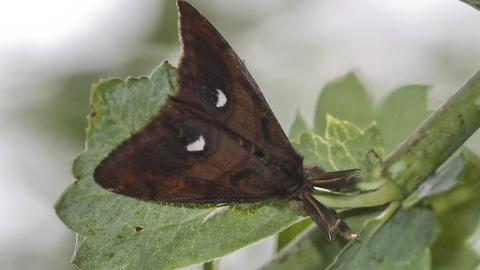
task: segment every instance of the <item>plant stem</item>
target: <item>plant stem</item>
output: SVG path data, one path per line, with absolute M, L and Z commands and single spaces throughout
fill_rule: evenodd
M 480 71 L 478 71 L 428 118 L 395 150 L 385 159 L 384 164 L 383 175 L 390 178 L 403 188 L 403 195 L 405 196 L 412 192 L 426 177 L 432 173 L 464 143 L 480 126 Z
M 326 205 L 330 207 L 339 209 L 344 208 L 349 208 L 355 205 L 355 208 L 366 207 L 371 207 L 381 205 L 400 199 L 401 191 L 397 185 L 391 181 L 386 181 L 384 185 L 380 188 L 374 191 L 368 193 L 355 195 L 351 196 L 347 195 L 330 194 L 326 193 L 320 194 L 315 194 L 314 197 Z

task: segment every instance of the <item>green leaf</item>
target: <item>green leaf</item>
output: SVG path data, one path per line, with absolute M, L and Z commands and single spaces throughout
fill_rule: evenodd
M 435 216 L 432 210 L 425 207 L 413 207 L 406 211 L 402 210 L 396 211 L 390 219 L 390 213 L 396 209 L 396 205 L 392 204 L 384 214 L 375 219 L 368 220 L 364 228 L 360 233 L 363 237 L 361 241 L 353 241 L 338 255 L 338 259 L 331 264 L 327 269 L 331 270 L 336 269 L 367 269 L 371 270 L 380 269 L 430 269 L 431 265 L 429 247 L 433 242 L 437 233 L 435 222 Z
M 283 230 L 283 231 L 279 233 L 277 240 L 277 244 L 276 251 L 278 252 L 281 250 L 289 243 L 293 240 L 302 232 L 307 228 L 312 225 L 313 221 L 312 219 L 305 219 L 303 220 L 298 222 Z M 316 225 L 313 226 L 316 227 Z
M 293 269 L 297 270 L 318 269 L 323 269 L 328 266 L 349 241 L 342 238 L 339 238 L 333 242 L 328 242 L 320 231 L 316 225 L 312 225 L 302 233 L 283 249 L 271 260 L 267 264 L 260 269 L 263 270 L 288 270 Z M 341 217 L 350 227 L 356 231 L 360 231 L 365 221 L 375 217 L 384 211 L 382 208 L 365 208 L 352 211 L 346 214 L 341 212 Z
M 384 139 L 384 145 L 385 153 L 390 153 L 432 113 L 432 111 L 427 110 L 427 95 L 429 87 L 420 85 L 412 85 L 402 87 L 394 91 L 385 98 L 381 103 L 378 110 L 376 119 L 378 124 L 378 127 Z
M 418 189 L 419 197 L 421 199 L 449 190 L 456 185 L 459 184 L 458 179 L 459 175 L 460 175 L 465 167 L 465 163 L 463 159 L 463 155 L 458 155 L 450 160 L 443 166 L 434 174 L 430 176 L 420 185 Z
M 137 79 L 133 78 L 128 78 L 125 83 L 119 79 L 110 79 L 93 86 L 91 98 L 91 106 L 93 111 L 88 118 L 89 122 L 89 126 L 87 130 L 86 150 L 74 160 L 73 173 L 77 179 L 90 176 L 97 165 L 104 158 L 119 144 L 129 137 L 136 131 L 140 129 L 146 121 L 157 112 L 159 107 L 165 103 L 167 95 L 173 93 L 176 86 L 176 71 L 166 61 L 152 74 L 151 78 L 143 77 Z
M 432 247 L 432 251 L 433 269 L 449 270 L 460 269 L 476 269 L 480 263 L 480 258 L 477 252 L 472 249 L 468 241 L 478 227 L 480 222 L 480 197 L 477 192 L 480 190 L 480 182 L 478 178 L 480 174 L 480 158 L 472 152 L 463 147 L 462 155 L 465 163 L 465 168 L 462 173 L 457 179 L 461 184 L 446 192 L 427 198 L 426 201 L 432 205 L 437 216 L 439 225 L 442 229 L 436 241 Z
M 89 117 L 89 127 L 87 131 L 87 150 L 74 160 L 73 172 L 78 181 L 71 185 L 61 196 L 55 206 L 57 214 L 66 225 L 84 238 L 74 254 L 73 263 L 82 269 L 171 269 L 204 262 L 220 257 L 272 235 L 298 221 L 301 217 L 283 202 L 274 200 L 268 200 L 250 207 L 233 206 L 228 211 L 209 220 L 205 225 L 200 224 L 204 218 L 216 205 L 192 205 L 172 204 L 142 200 L 113 193 L 103 189 L 93 181 L 93 172 L 98 163 L 108 155 L 115 147 L 142 127 L 158 110 L 161 105 L 165 103 L 167 94 L 172 94 L 176 86 L 176 72 L 167 62 L 156 70 L 150 78 L 128 79 L 124 82 L 118 79 L 113 79 L 101 82 L 93 87 L 91 104 L 95 112 Z M 367 159 L 359 153 L 365 151 L 356 149 L 351 153 L 347 147 L 357 147 L 353 141 L 358 139 L 345 134 L 339 137 L 333 134 L 342 130 L 366 137 L 359 142 L 378 142 L 378 139 L 372 139 L 372 132 L 361 132 L 358 128 L 336 120 L 330 124 L 332 146 L 324 143 L 325 149 L 330 148 L 325 162 L 328 167 L 341 167 L 347 152 L 349 164 L 365 164 L 355 158 Z M 327 155 L 322 149 L 317 149 L 316 157 Z
M 366 128 L 372 122 L 374 115 L 374 108 L 372 99 L 368 95 L 364 87 L 355 74 L 352 72 L 327 84 L 322 90 L 317 102 L 314 123 L 314 132 L 317 134 L 324 134 L 326 127 L 325 116 L 328 114 L 332 115 L 337 118 L 348 121 L 362 128 Z
M 306 120 L 301 113 L 300 110 L 297 110 L 295 119 L 290 130 L 289 137 L 292 140 L 297 141 L 299 140 L 300 132 L 303 131 L 309 131 L 311 130 L 308 125 Z
M 439 168 L 436 172 L 428 177 L 418 188 L 418 189 L 405 199 L 403 203 L 403 207 L 410 207 L 414 205 L 422 200 L 426 198 L 443 192 L 449 190 L 456 185 L 460 183 L 458 179 L 460 175 L 466 166 L 464 160 L 463 155 L 456 155 L 456 156 L 446 161 L 446 163 Z
M 411 85 L 402 87 L 391 92 L 386 98 L 381 101 L 379 106 L 374 107 L 373 102 L 366 90 L 355 74 L 352 72 L 329 83 L 323 88 L 321 93 L 317 102 L 314 123 L 314 132 L 317 134 L 324 134 L 326 127 L 325 115 L 329 114 L 339 119 L 348 121 L 362 128 L 366 128 L 372 121 L 377 121 L 379 129 L 384 139 L 383 145 L 386 153 L 387 154 L 394 150 L 399 144 L 433 112 L 427 109 L 427 95 L 429 87 L 422 85 Z M 293 139 L 297 140 L 296 135 Z M 300 121 L 298 118 L 294 121 Z M 295 132 L 299 131 L 295 128 Z
M 325 138 L 313 133 L 305 132 L 301 132 L 299 139 L 300 143 L 292 142 L 293 147 L 304 157 L 306 163 L 312 163 L 321 165 L 327 171 L 332 171 L 346 169 L 357 168 L 361 169 L 362 174 L 367 175 L 371 174 L 374 168 L 366 156 L 371 150 L 375 150 L 379 155 L 383 154 L 383 149 L 381 145 L 382 139 L 380 134 L 375 124 L 371 125 L 367 130 L 363 131 L 354 125 L 346 121 L 341 121 L 332 116 L 328 115 L 326 121 L 326 129 Z
M 339 252 L 345 243 L 342 241 L 336 241 L 332 243 L 329 243 L 320 232 L 317 226 L 313 224 L 291 243 L 286 247 L 272 260 L 262 267 L 261 270 L 289 270 L 293 269 L 297 270 L 310 269 L 323 269 L 331 259 L 333 257 Z

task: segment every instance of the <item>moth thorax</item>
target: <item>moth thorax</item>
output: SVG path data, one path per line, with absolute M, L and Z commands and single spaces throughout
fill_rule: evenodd
M 299 197 L 300 193 L 306 191 L 305 189 L 311 190 L 307 187 L 311 186 L 306 182 L 306 178 L 301 175 L 293 176 L 295 175 L 283 175 L 280 182 L 281 185 L 280 190 L 277 191 L 275 197 L 278 199 L 287 199 L 291 200 Z M 312 189 L 309 193 L 313 192 L 313 187 Z

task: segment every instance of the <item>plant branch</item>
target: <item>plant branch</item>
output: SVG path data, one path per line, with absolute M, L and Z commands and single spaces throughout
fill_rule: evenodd
M 428 118 L 395 150 L 385 159 L 384 164 L 383 175 L 394 180 L 397 184 L 403 188 L 404 197 L 412 192 L 426 177 L 432 173 L 464 143 L 480 126 L 480 71 L 478 71 Z

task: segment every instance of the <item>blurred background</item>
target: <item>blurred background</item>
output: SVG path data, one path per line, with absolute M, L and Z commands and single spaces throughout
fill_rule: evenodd
M 70 171 L 72 159 L 84 149 L 86 115 L 90 112 L 89 103 L 90 86 L 101 78 L 149 75 L 165 58 L 175 65 L 179 52 L 176 5 L 174 0 L 136 0 L 31 1 L 26 0 L 4 3 L 0 12 L 0 150 L 0 269 L 77 269 L 68 264 L 74 250 L 75 234 L 67 229 L 54 214 L 53 205 L 62 192 L 73 180 Z M 443 102 L 480 67 L 480 13 L 464 3 L 454 0 L 413 0 L 395 1 L 373 0 L 351 1 L 343 0 L 329 1 L 253 0 L 233 1 L 211 0 L 190 0 L 192 4 L 214 24 L 246 63 L 285 130 L 288 131 L 299 107 L 308 120 L 313 119 L 314 107 L 322 86 L 327 82 L 353 69 L 372 92 L 372 98 L 377 101 L 390 91 L 405 84 L 413 83 L 433 85 L 428 97 Z M 270 239 L 226 257 L 221 264 L 227 269 L 254 269 L 266 261 L 274 250 Z M 466 143 L 480 154 L 480 137 L 478 133 Z

